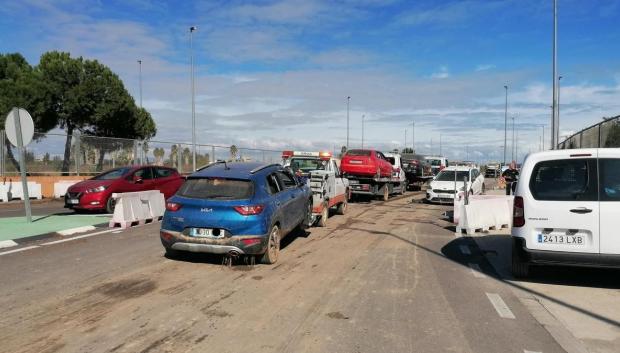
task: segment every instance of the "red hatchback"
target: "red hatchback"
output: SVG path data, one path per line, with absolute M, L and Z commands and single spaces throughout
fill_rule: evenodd
M 176 169 L 157 166 L 136 166 L 113 169 L 98 175 L 92 178 L 78 183 L 71 186 L 65 196 L 65 207 L 78 210 L 104 210 L 111 214 L 114 209 L 114 201 L 111 197 L 112 193 L 133 192 L 151 190 L 157 190 L 161 191 L 166 199 L 174 195 L 179 188 L 184 183 L 184 178 L 178 173 Z
M 346 173 L 351 175 L 371 177 L 375 176 L 386 177 L 392 177 L 392 165 L 381 152 L 373 150 L 358 149 L 354 149 L 346 152 L 341 161 L 341 170 Z

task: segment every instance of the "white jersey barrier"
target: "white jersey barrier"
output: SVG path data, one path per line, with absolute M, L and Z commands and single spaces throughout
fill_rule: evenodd
M 159 220 L 163 216 L 165 209 L 165 199 L 163 194 L 157 190 L 122 193 L 113 193 L 112 196 L 115 200 L 115 206 L 114 213 L 110 221 L 109 226 L 114 227 L 118 226 L 122 228 L 126 228 L 135 225 L 148 223 Z
M 5 183 L 0 183 L 0 200 L 5 202 L 9 201 L 13 199 L 17 199 L 24 200 L 24 194 L 22 184 L 21 182 L 7 182 Z M 27 182 L 29 195 L 30 198 L 42 199 L 41 184 L 34 182 Z
M 500 229 L 506 227 L 510 228 L 512 226 L 513 206 L 513 202 L 514 196 L 492 195 L 474 195 L 469 197 L 469 204 L 465 205 L 462 197 L 455 200 L 454 205 L 454 221 L 457 225 L 456 230 L 458 234 L 465 230 L 468 234 L 472 234 L 477 230 L 486 231 L 490 229 Z
M 63 198 L 67 192 L 69 187 L 79 182 L 78 180 L 61 180 L 63 181 L 55 182 L 54 185 L 54 192 L 53 197 L 56 198 Z

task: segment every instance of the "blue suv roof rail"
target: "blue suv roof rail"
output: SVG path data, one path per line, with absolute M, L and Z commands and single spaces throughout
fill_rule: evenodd
M 195 171 L 201 171 L 210 167 L 213 166 L 220 164 L 224 164 L 227 169 L 228 167 L 225 160 L 219 160 L 214 162 L 213 162 L 199 168 Z
M 269 164 L 267 164 L 257 167 L 250 171 L 250 174 L 254 174 L 264 169 L 275 166 L 281 167 L 281 164 L 273 163 Z

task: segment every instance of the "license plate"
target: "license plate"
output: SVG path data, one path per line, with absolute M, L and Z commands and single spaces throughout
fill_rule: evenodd
M 538 243 L 550 244 L 571 245 L 585 245 L 585 241 L 584 236 L 580 235 L 553 234 L 538 234 Z
M 79 200 L 77 199 L 69 199 L 68 202 L 70 204 L 79 204 Z
M 357 180 L 349 180 L 349 184 L 351 185 L 355 184 L 359 184 L 359 181 Z
M 208 237 L 212 236 L 212 229 L 200 228 L 191 228 L 190 231 L 190 236 L 197 237 Z

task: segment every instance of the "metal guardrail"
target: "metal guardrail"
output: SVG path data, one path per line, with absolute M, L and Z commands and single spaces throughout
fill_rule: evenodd
M 557 145 L 558 149 L 570 149 L 583 148 L 620 147 L 620 115 L 615 117 L 607 118 L 601 122 L 587 127 L 567 138 L 562 142 Z

